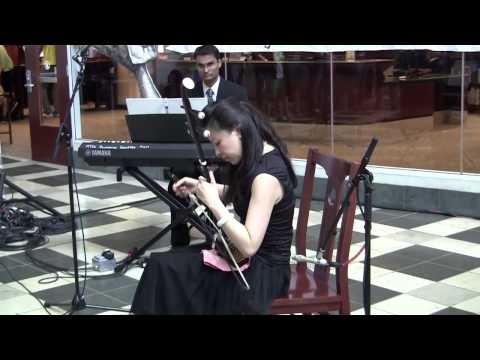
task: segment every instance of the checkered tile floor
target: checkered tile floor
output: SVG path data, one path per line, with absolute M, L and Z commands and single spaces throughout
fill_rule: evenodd
M 371 274 L 372 314 L 480 314 L 480 220 L 475 219 L 380 209 L 373 209 Z M 78 196 L 82 211 L 103 209 L 142 200 L 146 202 L 93 212 L 83 217 L 86 256 L 81 242 L 82 231 L 77 232 L 80 265 L 91 264 L 91 258 L 109 247 L 114 251 L 117 259 L 122 259 L 131 248 L 142 246 L 170 222 L 169 208 L 158 200 L 147 200 L 154 196 L 133 179 L 125 175 L 123 183 L 116 183 L 116 175 L 86 170 L 77 170 Z M 46 314 L 40 303 L 10 276 L 16 279 L 41 301 L 56 303 L 70 303 L 74 294 L 75 284 L 72 277 L 39 267 L 22 251 L 0 251 L 0 261 L 9 271 L 0 265 L 0 314 Z M 1 167 L 5 170 L 10 181 L 61 213 L 69 213 L 66 167 L 10 157 L 2 157 Z M 125 275 L 88 279 L 86 283 L 80 282 L 81 290 L 85 286 L 86 304 L 105 307 L 129 309 L 142 269 L 132 266 Z M 72 268 L 72 248 L 71 233 L 49 236 L 49 243 L 31 252 L 34 258 L 58 267 Z M 349 271 L 352 314 L 363 314 L 362 295 L 363 255 L 350 265 Z M 322 204 L 316 201 L 311 208 L 308 245 L 311 250 L 321 221 Z M 351 254 L 355 254 L 362 247 L 364 222 L 359 211 L 355 222 Z M 167 234 L 150 248 L 147 254 L 151 251 L 168 251 L 171 237 Z M 76 314 L 124 314 L 113 310 L 86 308 Z M 23 198 L 20 194 L 14 193 L 7 187 L 4 193 L 6 198 Z M 54 314 L 63 314 L 69 306 L 55 307 L 48 310 Z M 40 218 L 47 215 L 35 210 L 34 215 Z M 88 275 L 99 276 L 96 272 L 88 271 Z

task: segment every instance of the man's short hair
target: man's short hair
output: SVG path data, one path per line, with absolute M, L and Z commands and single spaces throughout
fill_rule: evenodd
M 212 55 L 218 60 L 222 59 L 219 51 L 217 47 L 213 45 L 202 45 L 202 46 L 197 47 L 193 55 L 194 59 L 196 59 L 198 55 L 199 56 L 204 55 Z

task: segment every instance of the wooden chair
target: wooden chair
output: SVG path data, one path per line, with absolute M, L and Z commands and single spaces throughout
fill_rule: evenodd
M 349 205 L 346 209 L 337 227 L 337 241 L 334 234 L 329 240 L 324 256 L 326 260 L 332 261 L 334 248 L 336 244 L 336 252 L 335 261 L 343 265 L 335 268 L 335 281 L 330 275 L 330 267 L 315 265 L 313 271 L 308 268 L 306 262 L 300 262 L 291 266 L 291 279 L 288 297 L 275 299 L 271 308 L 271 314 L 314 313 L 324 313 L 337 310 L 341 314 L 350 314 L 350 304 L 348 284 L 348 263 L 357 198 L 355 189 L 349 199 Z M 297 224 L 296 235 L 296 254 L 306 256 L 306 245 L 308 220 L 314 185 L 315 168 L 317 164 L 323 167 L 328 177 L 326 187 L 322 220 L 317 245 L 317 252 L 335 219 L 338 210 L 340 209 L 347 189 L 344 182 L 348 176 L 352 180 L 358 169 L 359 164 L 346 161 L 333 156 L 320 154 L 317 149 L 309 149 Z
M 12 144 L 12 125 L 11 123 L 12 119 L 12 115 L 18 106 L 20 104 L 13 98 L 12 94 L 8 93 L 1 94 L 6 98 L 7 106 L 7 116 L 6 120 L 7 122 L 8 130 L 0 131 L 0 134 L 8 134 L 9 136 L 9 143 Z

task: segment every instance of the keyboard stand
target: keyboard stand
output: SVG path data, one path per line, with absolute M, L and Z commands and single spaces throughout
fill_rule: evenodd
M 194 212 L 195 207 L 188 207 L 177 200 L 174 196 L 170 194 L 156 182 L 136 167 L 125 167 L 117 170 L 117 181 L 121 181 L 123 171 L 128 173 L 153 193 L 172 209 L 177 210 L 177 215 L 173 223 L 172 223 L 163 229 L 155 236 L 139 249 L 135 248 L 130 251 L 125 259 L 121 260 L 115 269 L 115 272 L 121 272 L 127 267 L 136 259 L 143 255 L 145 251 L 172 229 L 180 223 L 189 222 L 203 234 L 205 235 L 208 241 L 213 241 L 214 237 L 213 230 L 204 223 Z

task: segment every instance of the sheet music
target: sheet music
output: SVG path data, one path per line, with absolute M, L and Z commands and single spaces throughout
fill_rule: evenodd
M 181 98 L 127 98 L 126 100 L 127 110 L 129 115 L 156 114 L 181 114 L 185 113 L 183 107 Z M 199 98 L 190 98 L 190 102 L 193 110 L 201 111 L 207 104 L 207 99 L 203 97 Z

